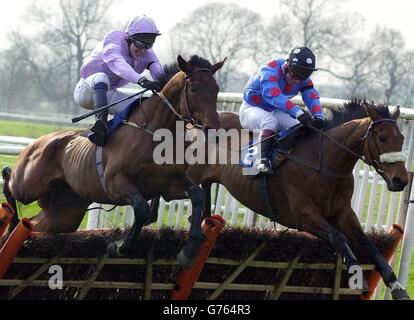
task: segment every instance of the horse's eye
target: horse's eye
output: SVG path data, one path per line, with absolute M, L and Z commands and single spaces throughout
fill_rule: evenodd
M 387 140 L 386 136 L 382 135 L 379 135 L 379 139 L 381 143 L 385 143 Z

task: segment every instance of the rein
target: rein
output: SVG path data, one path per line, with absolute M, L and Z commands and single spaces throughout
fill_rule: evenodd
M 310 129 L 320 134 L 320 139 L 319 160 L 317 164 L 313 162 L 303 158 L 294 155 L 282 150 L 279 150 L 283 155 L 286 158 L 296 162 L 302 164 L 326 175 L 334 177 L 343 178 L 348 177 L 351 173 L 343 173 L 335 171 L 330 170 L 322 167 L 323 159 L 323 139 L 324 137 L 328 139 L 339 147 L 355 157 L 362 161 L 369 166 L 374 168 L 378 173 L 382 173 L 383 171 L 381 168 L 380 163 L 376 160 L 370 161 L 365 158 L 331 137 L 321 130 L 314 127 Z M 366 133 L 361 140 L 361 155 L 364 144 L 367 142 L 367 139 L 375 126 L 381 123 L 386 122 L 396 123 L 396 121 L 392 119 L 380 119 L 382 120 L 373 121 L 368 128 Z M 369 154 L 371 154 L 371 150 L 368 142 L 367 146 Z
M 384 171 L 380 168 L 380 164 L 377 160 L 369 161 L 364 157 L 358 154 L 322 131 L 312 126 L 312 130 L 320 134 L 320 143 L 318 164 L 308 160 L 294 155 L 283 150 L 278 150 L 284 157 L 293 161 L 311 168 L 325 175 L 326 175 L 338 178 L 345 178 L 350 176 L 350 173 L 342 173 L 323 168 L 323 138 L 325 137 L 344 150 L 375 169 L 378 173 L 382 173 Z M 273 218 L 276 222 L 276 217 L 271 206 L 267 190 L 267 177 L 262 177 L 262 182 L 259 188 L 260 193 L 264 202 L 267 213 L 269 218 Z M 368 138 L 374 127 L 379 124 L 386 122 L 396 123 L 396 121 L 392 119 L 382 119 L 377 121 L 373 121 L 368 128 L 367 131 L 361 140 L 361 149 L 360 153 L 362 154 L 363 146 L 368 140 Z M 371 149 L 369 143 L 367 143 L 368 152 L 371 156 Z M 265 139 L 268 139 L 274 137 L 273 135 Z
M 202 125 L 198 124 L 198 122 L 191 114 L 188 101 L 187 84 L 192 74 L 199 71 L 206 71 L 211 72 L 210 68 L 197 68 L 189 74 L 184 77 L 185 81 L 184 83 L 184 87 L 181 94 L 184 94 L 184 104 L 186 112 L 189 116 L 185 116 L 176 111 L 174 107 L 171 103 L 165 96 L 162 92 L 153 91 L 164 103 L 179 119 L 179 120 L 183 121 L 188 125 L 193 128 L 197 128 L 202 129 L 203 127 Z M 139 125 L 135 123 L 127 121 L 123 121 L 123 124 L 131 126 L 138 129 L 141 129 L 153 135 L 155 133 L 146 128 L 148 121 L 145 121 L 144 125 Z

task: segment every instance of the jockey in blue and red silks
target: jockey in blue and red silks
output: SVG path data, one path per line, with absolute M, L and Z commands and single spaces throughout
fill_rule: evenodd
M 244 90 L 243 102 L 240 109 L 240 120 L 243 127 L 250 130 L 257 129 L 261 130 L 259 137 L 260 145 L 260 155 L 255 165 L 257 170 L 261 173 L 269 175 L 273 174 L 269 155 L 274 139 L 269 138 L 279 131 L 292 127 L 300 122 L 307 127 L 312 126 L 322 129 L 325 125 L 325 118 L 320 103 L 319 93 L 310 78 L 312 71 L 317 71 L 315 57 L 311 50 L 305 47 L 299 47 L 292 50 L 287 60 L 283 59 L 272 60 L 260 68 L 249 80 Z M 303 101 L 311 112 L 312 116 L 307 112 L 302 110 L 295 104 L 289 99 L 297 95 L 300 90 Z
M 116 89 L 131 83 L 138 84 L 147 89 L 160 90 L 158 81 L 150 81 L 140 74 L 148 69 L 153 79 L 157 79 L 165 73 L 152 47 L 156 38 L 160 34 L 153 20 L 144 15 L 135 18 L 130 21 L 125 31 L 114 31 L 107 33 L 103 39 L 86 59 L 80 70 L 80 79 L 75 88 L 74 97 L 76 103 L 86 109 L 96 109 L 119 100 L 128 96 Z M 101 113 L 91 129 L 95 134 L 95 143 L 100 146 L 104 146 L 106 142 L 108 133 L 107 120 L 108 111 Z M 131 101 L 125 101 L 110 110 L 116 112 L 121 110 Z

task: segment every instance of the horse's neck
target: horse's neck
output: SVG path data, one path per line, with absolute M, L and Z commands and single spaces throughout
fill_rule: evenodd
M 150 130 L 155 131 L 159 129 L 168 129 L 174 132 L 175 128 L 175 124 L 178 118 L 170 108 L 159 96 L 154 96 L 149 99 L 143 103 L 143 105 L 136 109 L 134 113 L 131 116 L 131 120 L 137 123 L 142 123 L 143 120 L 147 120 L 147 128 Z M 162 92 L 166 98 L 173 107 L 177 113 L 181 113 L 178 107 L 181 93 L 181 88 L 177 86 L 168 88 Z M 146 119 L 142 119 L 144 113 L 145 113 Z
M 363 138 L 365 135 L 370 124 L 370 118 L 364 118 L 351 121 L 344 124 L 327 132 L 327 134 L 340 143 L 357 154 L 360 155 L 362 148 Z M 324 154 L 325 158 L 329 163 L 330 168 L 342 171 L 352 171 L 359 158 L 325 138 L 325 147 Z

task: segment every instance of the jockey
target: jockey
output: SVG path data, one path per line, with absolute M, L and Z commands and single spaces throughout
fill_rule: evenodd
M 96 109 L 119 100 L 128 96 L 115 89 L 125 86 L 128 82 L 138 84 L 144 88 L 160 91 L 159 83 L 145 78 L 140 74 L 147 68 L 154 80 L 165 74 L 157 56 L 152 48 L 156 38 L 160 34 L 154 21 L 145 15 L 135 18 L 130 21 L 125 31 L 114 31 L 107 33 L 103 39 L 86 59 L 80 70 L 80 79 L 76 86 L 74 93 L 74 99 L 77 104 L 86 109 Z M 95 133 L 95 143 L 100 146 L 104 146 L 106 142 L 108 133 L 107 121 L 108 111 L 104 111 L 97 116 L 97 120 L 90 130 Z M 126 101 L 110 111 L 120 111 L 131 101 Z
M 291 51 L 287 60 L 283 59 L 272 60 L 260 68 L 249 80 L 244 90 L 243 101 L 240 110 L 240 120 L 243 127 L 250 130 L 257 129 L 261 130 L 259 137 L 260 147 L 260 156 L 255 164 L 257 170 L 262 174 L 271 175 L 273 171 L 269 155 L 274 141 L 273 136 L 279 131 L 284 130 L 300 123 L 307 127 L 314 126 L 323 130 L 325 123 L 325 118 L 320 105 L 319 94 L 310 77 L 316 66 L 315 57 L 311 50 L 305 47 L 297 47 Z M 295 104 L 289 99 L 297 95 L 300 90 L 303 101 L 311 112 L 313 117 L 307 112 L 301 110 L 299 106 Z

